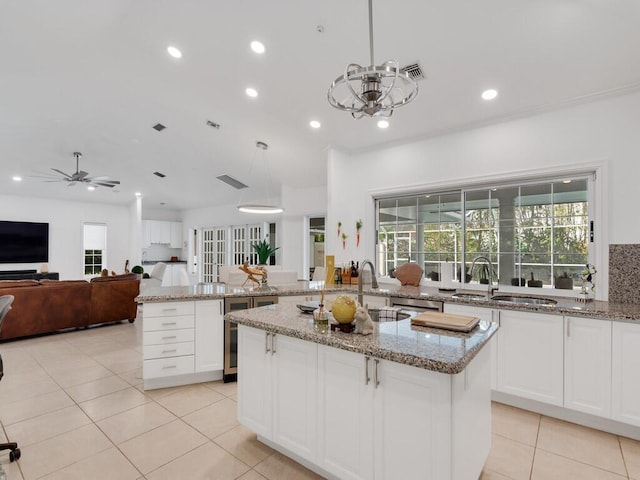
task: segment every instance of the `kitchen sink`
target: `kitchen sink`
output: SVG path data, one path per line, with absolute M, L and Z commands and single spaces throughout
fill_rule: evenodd
M 517 304 L 530 305 L 549 306 L 553 306 L 557 304 L 557 301 L 552 299 L 547 298 L 533 297 L 522 296 L 502 295 L 497 295 L 492 297 L 491 296 L 491 300 L 501 302 Z
M 485 295 L 476 293 L 465 293 L 462 292 L 458 293 L 454 293 L 451 298 L 456 298 L 472 300 L 486 300 L 489 298 Z

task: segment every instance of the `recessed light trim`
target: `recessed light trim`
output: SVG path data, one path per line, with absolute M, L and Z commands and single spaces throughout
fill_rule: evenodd
M 385 129 L 389 127 L 390 123 L 386 120 L 379 120 L 377 123 L 378 128 L 383 129 Z
M 178 59 L 182 58 L 182 53 L 177 47 L 173 46 L 168 46 L 167 49 L 168 54 L 172 57 Z
M 15 175 L 17 176 L 13 176 L 12 179 L 15 182 L 20 182 L 22 181 L 22 177 Z
M 255 40 L 251 42 L 250 46 L 253 52 L 257 53 L 258 54 L 262 54 L 266 51 L 264 44 L 259 41 Z
M 321 123 L 319 121 L 315 120 L 311 120 L 309 123 L 310 127 L 316 129 L 320 128 L 321 127 Z
M 498 95 L 498 91 L 494 89 L 488 89 L 484 91 L 483 91 L 481 97 L 482 95 L 482 99 L 487 100 L 491 100 L 495 99 Z
M 246 95 L 252 98 L 256 98 L 258 96 L 258 92 L 254 88 L 248 87 L 245 91 Z

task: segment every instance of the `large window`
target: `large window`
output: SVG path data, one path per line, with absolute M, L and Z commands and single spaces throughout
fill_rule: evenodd
M 590 221 L 588 203 L 590 182 L 586 176 L 580 178 L 468 189 L 463 188 L 454 192 L 432 193 L 377 200 L 378 236 L 378 264 L 381 275 L 391 274 L 393 268 L 410 261 L 422 265 L 427 279 L 438 280 L 446 261 L 455 265 L 455 278 L 461 280 L 464 262 L 467 281 L 487 283 L 489 277 L 498 278 L 500 284 L 577 288 L 581 283 L 580 271 L 589 260 L 589 227 Z M 480 255 L 491 260 L 491 271 L 485 267 L 469 270 L 474 259 Z
M 107 234 L 107 226 L 103 224 L 92 224 L 86 223 L 83 227 L 83 263 L 84 277 L 89 278 L 100 275 L 102 270 L 107 268 L 106 248 Z

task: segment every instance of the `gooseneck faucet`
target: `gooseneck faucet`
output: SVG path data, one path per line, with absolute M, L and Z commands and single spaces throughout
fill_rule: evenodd
M 485 256 L 478 256 L 473 259 L 470 270 L 470 275 L 473 275 L 474 269 L 477 262 L 481 261 L 485 262 L 488 266 L 489 279 L 487 294 L 488 299 L 493 295 L 494 291 L 498 289 L 498 287 L 493 288 L 493 266 L 490 259 Z
M 370 260 L 363 260 L 360 267 L 358 271 L 358 303 L 360 306 L 364 306 L 363 301 L 363 292 L 364 274 L 365 266 L 369 265 L 371 273 L 371 288 L 375 289 L 379 288 L 377 280 L 374 266 Z

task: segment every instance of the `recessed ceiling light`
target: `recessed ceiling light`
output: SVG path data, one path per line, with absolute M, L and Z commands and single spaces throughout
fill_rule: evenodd
M 249 87 L 245 91 L 248 96 L 254 98 L 258 96 L 258 92 L 254 89 Z
M 171 56 L 178 59 L 182 57 L 182 52 L 177 48 L 173 46 L 168 46 L 167 49 L 167 51 L 169 54 Z
M 312 128 L 317 129 L 321 127 L 321 123 L 320 122 L 316 120 L 313 120 L 309 122 L 309 124 Z
M 90 191 L 94 191 L 96 187 L 95 186 L 91 186 L 91 185 L 86 188 Z
M 18 182 L 22 181 L 22 177 L 18 176 L 13 176 L 12 179 L 14 182 Z
M 141 192 L 136 192 L 133 194 L 137 197 L 141 197 L 142 196 Z
M 390 124 L 389 123 L 387 120 L 379 120 L 377 123 L 378 128 L 383 129 L 384 129 L 388 128 Z
M 265 45 L 258 41 L 252 41 L 250 45 L 252 50 L 256 53 L 259 54 L 263 54 L 265 51 Z
M 494 89 L 486 89 L 481 95 L 484 100 L 492 100 L 496 98 L 498 94 L 498 91 Z
M 564 185 L 565 184 L 567 184 L 571 183 L 571 180 L 563 180 Z

